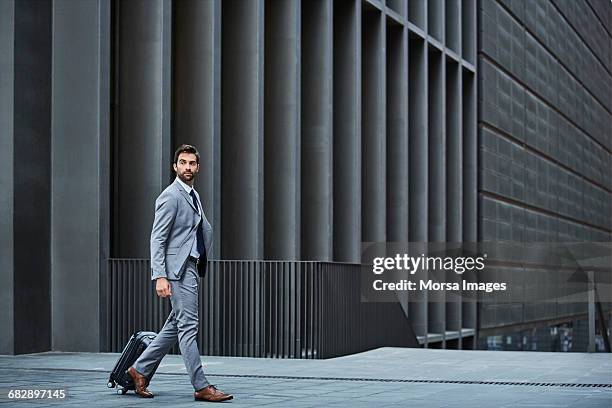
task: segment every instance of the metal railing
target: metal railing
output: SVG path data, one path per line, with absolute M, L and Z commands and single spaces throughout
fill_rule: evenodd
M 209 261 L 206 277 L 200 281 L 199 301 L 200 313 L 200 326 L 198 341 L 201 353 L 205 355 L 292 358 L 326 358 L 354 353 L 382 346 L 418 347 L 417 339 L 399 303 L 366 303 L 360 301 L 360 266 L 355 264 L 294 261 L 225 261 Z M 120 352 L 133 332 L 141 330 L 159 331 L 172 308 L 169 299 L 159 299 L 155 293 L 153 283 L 150 279 L 150 262 L 142 259 L 109 259 L 109 269 L 107 314 L 110 352 Z M 179 353 L 176 344 L 169 352 Z

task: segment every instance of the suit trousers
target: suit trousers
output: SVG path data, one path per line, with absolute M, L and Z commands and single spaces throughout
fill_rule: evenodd
M 180 351 L 192 384 L 197 391 L 209 385 L 203 370 L 197 343 L 197 336 L 199 323 L 198 312 L 198 285 L 199 279 L 196 263 L 189 258 L 185 266 L 186 270 L 180 280 L 170 280 L 172 294 L 170 297 L 172 309 L 162 329 L 133 365 L 134 369 L 143 375 L 148 376 L 157 362 L 161 361 L 178 339 Z

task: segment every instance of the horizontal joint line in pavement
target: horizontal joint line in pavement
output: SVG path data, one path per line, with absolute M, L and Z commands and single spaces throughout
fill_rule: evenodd
M 464 380 L 424 379 L 400 379 L 366 378 L 335 377 L 299 376 L 269 375 L 241 374 L 220 374 L 206 373 L 206 376 L 266 379 L 310 380 L 329 381 L 354 381 L 377 382 L 412 383 L 433 383 L 479 385 L 501 385 L 524 386 L 557 387 L 588 388 L 612 388 L 612 384 L 602 383 L 567 383 L 545 382 L 505 381 Z M 0 367 L 1 370 L 65 371 L 88 372 L 96 373 L 101 372 L 108 372 L 104 370 L 82 369 L 58 368 L 30 368 Z M 158 373 L 155 375 L 185 375 L 185 373 Z

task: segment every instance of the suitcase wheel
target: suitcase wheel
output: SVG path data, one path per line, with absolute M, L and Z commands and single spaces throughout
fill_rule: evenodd
M 107 387 L 110 388 L 114 388 L 116 385 L 114 381 L 110 380 L 109 381 L 107 384 Z
M 125 388 L 120 388 L 122 389 L 117 389 L 117 394 L 125 395 L 126 394 L 128 390 Z

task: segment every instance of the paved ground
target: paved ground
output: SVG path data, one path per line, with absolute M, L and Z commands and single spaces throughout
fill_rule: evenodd
M 612 354 L 479 351 L 383 348 L 354 355 L 326 360 L 291 360 L 221 357 L 202 357 L 209 382 L 236 396 L 234 400 L 226 403 L 236 406 L 297 407 L 337 406 L 364 407 L 612 407 Z M 106 386 L 108 375 L 118 357 L 115 353 L 62 353 L 52 352 L 17 356 L 0 356 L 0 408 L 9 407 L 45 406 L 166 407 L 206 406 L 211 403 L 193 401 L 193 391 L 180 356 L 166 356 L 149 388 L 156 396 L 152 399 L 141 399 L 131 392 L 126 395 L 118 395 Z M 62 400 L 9 400 L 7 392 L 12 389 L 66 389 L 67 397 Z

